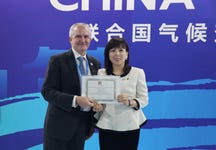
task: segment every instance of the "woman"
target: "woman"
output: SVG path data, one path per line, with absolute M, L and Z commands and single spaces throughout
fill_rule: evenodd
M 119 104 L 106 104 L 101 112 L 98 112 L 95 116 L 98 120 L 96 125 L 99 130 L 99 136 L 100 150 L 117 150 L 122 149 L 133 150 L 137 150 L 139 141 L 140 130 L 140 126 L 146 122 L 146 118 L 142 110 L 148 103 L 148 92 L 146 83 L 145 74 L 143 70 L 139 68 L 130 66 L 129 63 L 129 48 L 127 42 L 122 38 L 112 38 L 108 43 L 105 48 L 104 56 L 105 58 L 105 68 L 99 70 L 97 75 L 109 75 L 120 76 L 121 79 L 120 84 L 121 90 L 121 94 L 117 97 Z

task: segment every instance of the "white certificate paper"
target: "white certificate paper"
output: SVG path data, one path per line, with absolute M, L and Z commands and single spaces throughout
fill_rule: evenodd
M 102 104 L 109 103 L 118 103 L 117 98 L 117 97 L 120 93 L 120 77 L 116 76 L 100 75 L 97 75 L 93 76 L 82 76 L 82 96 L 87 96 L 98 102 Z

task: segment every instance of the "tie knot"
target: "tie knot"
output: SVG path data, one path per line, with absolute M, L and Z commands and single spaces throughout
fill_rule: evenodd
M 81 56 L 77 58 L 82 64 L 84 58 Z

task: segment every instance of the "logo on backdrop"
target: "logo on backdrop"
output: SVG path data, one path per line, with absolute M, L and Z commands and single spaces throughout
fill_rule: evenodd
M 81 0 L 81 5 L 78 3 L 80 2 L 76 2 L 71 4 L 64 4 L 60 2 L 58 1 L 60 0 L 50 0 L 52 6 L 58 10 L 63 11 L 74 11 L 78 9 L 79 8 L 79 4 L 82 12 L 83 11 L 89 11 L 90 1 L 88 0 Z M 184 4 L 186 9 L 195 9 L 192 0 L 177 0 L 179 1 L 173 0 L 163 0 L 160 6 L 159 10 L 167 10 L 171 4 L 177 4 L 181 3 Z M 135 10 L 135 0 L 127 0 L 123 2 L 124 1 L 118 1 L 114 0 L 114 10 L 119 11 L 121 11 L 123 7 L 123 3 L 124 4 L 126 5 L 126 9 L 127 11 L 131 11 Z M 143 8 L 145 8 L 148 10 L 156 10 L 156 0 L 140 0 L 144 6 Z M 102 5 L 101 7 L 103 11 L 109 11 L 111 7 L 111 3 L 110 0 L 102 0 Z

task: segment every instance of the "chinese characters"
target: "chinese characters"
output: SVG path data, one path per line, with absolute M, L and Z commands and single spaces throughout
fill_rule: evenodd
M 107 41 L 108 41 L 113 37 L 124 37 L 124 34 L 129 34 L 132 30 L 132 33 L 131 38 L 133 43 L 138 42 L 145 42 L 150 43 L 151 41 L 151 24 L 132 24 L 132 29 L 128 28 L 122 26 L 117 23 L 113 23 L 113 24 L 105 29 L 105 31 L 107 34 Z M 189 23 L 186 29 L 185 30 L 185 35 L 187 38 L 187 43 L 206 42 L 207 42 L 207 28 L 208 30 L 206 23 Z M 178 42 L 180 38 L 177 34 L 176 32 L 178 31 L 179 25 L 177 24 L 170 24 L 162 23 L 158 30 L 160 36 L 169 36 L 171 42 L 176 43 Z M 97 36 L 99 36 L 99 28 L 98 24 L 90 24 L 90 27 L 92 31 L 92 39 L 96 42 L 100 41 L 99 40 Z M 216 43 L 216 40 L 213 41 Z M 216 33 L 216 29 L 214 32 Z

